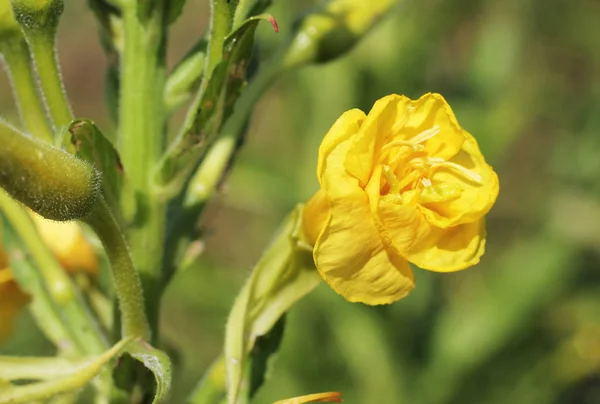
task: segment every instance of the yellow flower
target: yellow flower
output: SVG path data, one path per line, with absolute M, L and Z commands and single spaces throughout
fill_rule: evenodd
M 303 220 L 305 234 L 312 245 L 315 264 L 321 275 L 332 288 L 348 300 L 370 304 L 386 304 L 404 297 L 414 286 L 414 277 L 408 261 L 424 269 L 443 272 L 457 271 L 477 264 L 484 251 L 485 239 L 484 215 L 492 208 L 499 191 L 498 176 L 485 161 L 473 136 L 460 127 L 450 107 L 441 95 L 428 93 L 416 101 L 397 95 L 389 95 L 377 101 L 368 115 L 357 109 L 347 111 L 335 123 L 326 135 L 320 147 L 317 174 L 321 188 L 306 205 Z
M 98 260 L 93 248 L 85 237 L 79 224 L 73 221 L 69 222 L 59 222 L 46 219 L 32 212 L 31 216 L 43 240 L 53 253 L 56 258 L 65 269 L 70 272 L 85 272 L 94 275 L 98 273 Z

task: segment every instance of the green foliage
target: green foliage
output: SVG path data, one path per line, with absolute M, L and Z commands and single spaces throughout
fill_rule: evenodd
M 153 403 L 157 404 L 166 400 L 169 394 L 171 383 L 171 362 L 168 356 L 163 352 L 154 348 L 143 341 L 139 340 L 135 340 L 127 344 L 126 349 L 127 353 L 135 359 L 143 364 L 145 368 L 151 371 L 154 376 L 156 385 L 155 386 Z
M 239 373 L 242 395 L 254 395 L 249 402 L 266 403 L 290 396 L 330 390 L 343 390 L 346 403 L 597 403 L 598 355 L 598 263 L 600 205 L 598 180 L 599 37 L 597 7 L 587 1 L 449 2 L 432 0 L 409 2 L 381 13 L 381 22 L 359 43 L 349 16 L 318 1 L 275 2 L 268 11 L 277 17 L 281 36 L 250 18 L 264 12 L 271 1 L 210 2 L 219 7 L 218 23 L 203 34 L 210 10 L 204 4 L 179 1 L 90 0 L 100 23 L 108 64 L 109 111 L 114 124 L 130 120 L 125 131 L 107 121 L 94 86 L 107 62 L 94 53 L 91 16 L 78 1 L 66 4 L 59 37 L 60 58 L 76 114 L 91 115 L 104 134 L 88 119 L 73 120 L 67 107 L 53 112 L 51 121 L 31 100 L 60 106 L 60 86 L 48 86 L 48 75 L 41 77 L 42 97 L 30 77 L 20 78 L 14 72 L 27 72 L 31 59 L 20 57 L 10 68 L 14 82 L 31 81 L 29 90 L 21 84 L 14 89 L 28 114 L 20 128 L 48 141 L 44 124 L 63 137 L 68 124 L 78 142 L 78 163 L 85 169 L 61 170 L 50 177 L 65 180 L 94 166 L 103 173 L 102 189 L 135 255 L 140 258 L 147 310 L 155 315 L 162 306 L 161 328 L 152 323 L 154 343 L 172 358 L 139 340 L 128 348 L 155 374 L 155 385 L 135 371 L 121 373 L 132 388 L 122 393 L 135 401 L 140 390 L 166 402 L 182 402 L 206 371 L 192 402 L 217 404 L 226 393 L 225 370 L 232 362 L 223 359 L 223 323 L 237 295 L 243 301 L 230 315 L 229 337 L 246 366 Z M 409 297 L 391 306 L 371 308 L 345 302 L 325 287 L 318 288 L 286 315 L 285 338 L 280 337 L 281 299 L 294 303 L 299 298 L 285 293 L 301 291 L 288 266 L 272 266 L 273 272 L 253 270 L 249 281 L 245 269 L 254 267 L 267 240 L 291 208 L 314 193 L 317 146 L 338 114 L 353 107 L 368 109 L 375 99 L 393 92 L 415 97 L 429 91 L 441 92 L 449 100 L 462 126 L 472 133 L 501 177 L 501 198 L 489 216 L 487 252 L 479 266 L 462 273 L 432 274 L 416 269 L 417 287 Z M 60 269 L 23 213 L 5 221 L 5 244 L 16 280 L 33 297 L 28 312 L 21 315 L 14 337 L 0 348 L 4 354 L 63 355 L 36 363 L 33 387 L 47 386 L 39 373 L 52 364 L 56 380 L 89 355 L 104 350 L 103 341 L 116 342 L 122 329 L 118 314 L 108 336 L 88 323 L 92 316 L 88 290 L 71 278 L 68 282 L 79 297 L 63 307 L 57 284 L 43 269 Z M 133 35 L 141 61 L 125 88 L 119 75 L 131 54 L 125 50 L 124 15 L 140 17 Z M 289 49 L 286 35 L 295 49 L 286 61 L 293 66 L 326 61 L 330 63 L 282 75 L 277 55 Z M 92 395 L 105 397 L 112 376 L 100 373 L 78 402 L 92 402 Z M 17 120 L 7 83 L 1 82 L 0 103 L 7 120 Z M 26 163 L 28 172 L 45 173 L 54 165 Z M 172 33 L 168 49 L 156 29 L 168 25 Z M 4 219 L 21 208 L 0 199 Z M 132 156 L 145 161 L 138 173 L 128 176 Z M 13 376 L 0 375 L 0 397 L 14 388 L 5 381 Z M 274 351 L 279 359 L 262 387 L 263 378 Z M 123 94 L 141 94 L 136 103 L 123 103 Z M 133 179 L 133 189 L 123 196 L 121 182 Z M 6 32 L 25 44 L 13 23 Z M 254 106 L 258 106 L 244 138 L 242 133 Z M 151 59 L 158 68 L 148 73 L 144 63 Z M 115 302 L 113 283 L 103 291 Z M 151 96 L 138 85 L 142 81 L 154 90 Z M 124 157 L 124 174 L 119 170 L 118 153 Z M 299 263 L 310 264 L 310 254 L 304 254 Z M 44 61 L 54 60 L 53 44 Z M 57 399 L 77 401 L 77 393 Z M 180 112 L 191 101 L 186 120 Z M 214 146 L 225 144 L 225 152 L 216 153 Z M 275 87 L 257 104 L 265 88 Z M 162 305 L 160 297 L 171 279 Z M 238 155 L 241 138 L 247 142 Z M 146 154 L 150 143 L 159 146 Z
M 303 249 L 301 244 L 302 208 L 298 207 L 288 217 L 263 256 L 256 265 L 249 279 L 236 299 L 227 322 L 224 352 L 226 373 L 228 384 L 228 403 L 237 403 L 242 379 L 246 373 L 248 356 L 254 356 L 256 366 L 266 368 L 262 363 L 277 349 L 278 343 L 266 349 L 267 353 L 259 351 L 265 350 L 265 346 L 256 347 L 257 339 L 268 334 L 281 318 L 293 305 L 317 286 L 321 280 L 312 262 L 311 251 Z M 251 390 L 256 387 L 256 373 L 251 372 Z M 281 328 L 271 336 L 277 341 L 277 332 L 283 332 Z
M 92 121 L 86 120 L 75 120 L 67 127 L 65 143 L 67 148 L 73 148 L 75 155 L 91 164 L 102 173 L 102 191 L 113 212 L 119 212 L 118 208 L 124 179 L 124 170 L 118 152 L 110 141 L 103 135 Z
M 0 368 L 6 369 L 6 373 L 0 375 L 1 382 L 0 387 L 0 403 L 5 404 L 31 403 L 36 400 L 43 400 L 82 388 L 92 378 L 97 375 L 108 362 L 121 354 L 129 341 L 122 340 L 104 353 L 95 357 L 74 361 L 67 361 L 61 358 L 50 359 L 46 358 L 10 358 L 0 357 Z M 34 380 L 38 381 L 20 385 L 3 382 L 15 380 Z
M 207 147 L 214 139 L 222 125 L 229 117 L 246 81 L 246 71 L 252 52 L 256 27 L 260 21 L 269 18 L 265 16 L 257 16 L 249 19 L 224 39 L 222 51 L 218 62 L 213 69 L 204 71 L 210 75 L 210 79 L 205 78 L 191 112 L 188 116 L 185 127 L 166 157 L 161 166 L 160 173 L 160 182 L 168 187 L 171 181 L 176 181 L 175 191 L 179 191 L 182 184 L 203 154 Z M 210 57 L 206 62 L 207 66 L 211 61 Z

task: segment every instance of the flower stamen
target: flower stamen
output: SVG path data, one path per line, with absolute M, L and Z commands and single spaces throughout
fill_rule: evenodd
M 438 125 L 421 132 L 412 138 L 408 140 L 395 140 L 388 143 L 382 147 L 382 155 L 391 148 L 399 146 L 406 146 L 411 148 L 416 151 L 424 151 L 424 145 L 420 144 L 434 137 L 441 131 Z
M 439 168 L 444 167 L 454 171 L 464 176 L 473 181 L 479 185 L 483 185 L 483 180 L 481 175 L 458 164 L 453 162 L 449 162 L 444 160 L 440 158 L 428 158 L 431 165 L 431 170 L 435 170 Z
M 434 170 L 444 167 L 456 172 L 473 181 L 479 185 L 483 185 L 483 180 L 481 176 L 477 173 L 462 166 L 456 163 L 447 161 L 442 158 L 438 157 L 418 157 L 410 160 L 409 165 L 414 168 L 418 168 L 423 169 L 428 165 L 427 171 L 430 172 Z
M 432 138 L 438 134 L 440 133 L 440 127 L 436 125 L 431 128 L 420 133 L 409 140 L 409 142 L 416 144 L 420 144 Z

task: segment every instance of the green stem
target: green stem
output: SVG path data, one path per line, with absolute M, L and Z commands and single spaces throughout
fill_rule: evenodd
M 102 352 L 107 348 L 107 343 L 90 314 L 81 297 L 66 273 L 56 260 L 39 235 L 35 226 L 24 209 L 4 192 L 0 190 L 0 208 L 15 231 L 23 241 L 31 254 L 53 302 L 61 311 L 67 320 L 68 325 L 76 336 L 79 344 L 87 354 L 97 354 Z
M 40 98 L 32 70 L 31 59 L 27 45 L 24 39 L 21 37 L 9 42 L 4 43 L 1 50 L 8 69 L 11 83 L 14 90 L 16 101 L 22 120 L 28 130 L 35 136 L 50 143 L 53 141 L 53 137 L 52 130 L 48 122 L 45 110 Z
M 231 116 L 224 126 L 221 137 L 217 139 L 207 153 L 202 163 L 192 178 L 184 196 L 184 207 L 183 211 L 172 224 L 166 242 L 166 250 L 164 258 L 167 280 L 181 264 L 183 255 L 189 244 L 196 236 L 195 224 L 205 205 L 212 196 L 225 173 L 237 149 L 246 124 L 257 102 L 265 91 L 282 71 L 279 57 L 274 62 L 261 69 L 238 100 L 235 114 Z
M 26 36 L 35 65 L 37 74 L 49 115 L 52 121 L 55 133 L 55 141 L 58 145 L 62 140 L 63 130 L 73 119 L 73 114 L 69 103 L 67 99 L 57 59 L 56 50 L 55 37 L 40 33 L 31 32 Z
M 284 70 L 279 57 L 260 70 L 237 101 L 234 113 L 223 126 L 222 133 L 208 152 L 206 157 L 196 172 L 193 176 L 186 194 L 184 203 L 187 208 L 191 208 L 196 205 L 202 205 L 211 197 L 236 151 L 246 125 L 258 101 L 265 91 Z
M 238 99 L 235 112 L 224 125 L 221 137 L 217 139 L 207 153 L 202 163 L 192 177 L 184 196 L 184 209 L 172 224 L 166 242 L 166 252 L 164 258 L 167 280 L 180 266 L 183 255 L 190 243 L 196 236 L 195 224 L 199 216 L 217 188 L 238 148 L 246 124 L 252 113 L 257 102 L 264 92 L 285 69 L 281 57 L 276 57 L 274 61 L 261 69 Z
M 131 337 L 135 338 L 140 337 L 147 341 L 150 340 L 150 332 L 144 308 L 144 298 L 140 280 L 138 274 L 135 270 L 125 239 L 120 230 L 116 220 L 112 214 L 104 198 L 99 198 L 92 212 L 85 220 L 92 228 L 101 240 L 111 264 L 114 287 L 120 304 L 122 331 L 123 338 Z
M 223 52 L 223 47 L 225 39 L 231 30 L 233 21 L 232 5 L 229 0 L 211 0 L 211 7 L 210 36 L 207 52 L 204 78 L 200 92 L 201 94 L 206 87 L 214 69 L 218 63 L 222 60 Z
M 163 102 L 163 92 L 165 80 L 165 48 L 166 34 L 163 22 L 163 1 L 154 1 L 151 10 L 142 13 L 140 9 L 142 1 L 130 0 L 122 4 L 125 44 L 121 62 L 120 125 L 119 132 L 120 152 L 127 174 L 135 192 L 137 205 L 132 225 L 128 230 L 128 239 L 133 259 L 140 274 L 144 291 L 146 295 L 146 312 L 149 318 L 152 334 L 157 337 L 160 296 L 162 292 L 161 279 L 161 266 L 165 225 L 166 205 L 165 201 L 154 198 L 150 181 L 150 173 L 160 157 L 164 144 L 165 112 Z M 127 203 L 123 200 L 123 207 L 127 209 Z

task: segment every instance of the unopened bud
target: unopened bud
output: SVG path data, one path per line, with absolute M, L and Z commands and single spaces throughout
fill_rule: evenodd
M 54 36 L 59 19 L 64 9 L 64 5 L 62 0 L 11 0 L 13 10 L 17 21 L 26 33 L 39 33 Z
M 84 218 L 88 216 L 101 192 L 100 188 L 101 178 L 100 173 L 90 164 L 68 153 L 26 135 L 13 128 L 4 122 L 0 121 L 0 187 L 4 188 L 13 198 L 21 202 L 45 218 L 60 221 L 66 221 Z
M 310 63 L 323 63 L 338 57 L 352 48 L 369 30 L 378 19 L 382 15 L 398 2 L 394 0 L 331 0 L 323 7 L 318 9 L 314 12 L 308 14 L 299 22 L 298 27 L 286 55 L 285 64 L 289 67 L 294 67 Z

